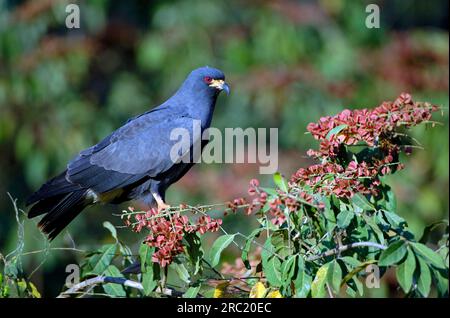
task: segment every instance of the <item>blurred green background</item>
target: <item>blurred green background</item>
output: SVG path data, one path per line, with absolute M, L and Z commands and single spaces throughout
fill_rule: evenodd
M 214 127 L 279 127 L 280 171 L 287 176 L 309 163 L 305 156 L 306 149 L 317 144 L 305 133 L 307 123 L 348 108 L 375 107 L 385 100 L 393 100 L 402 92 L 410 92 L 415 100 L 428 101 L 445 107 L 444 113 L 434 118 L 444 124 L 433 129 L 417 128 L 411 132 L 425 147 L 406 159 L 406 169 L 390 178 L 399 200 L 399 212 L 406 218 L 415 234 L 420 235 L 425 225 L 448 217 L 449 207 L 448 186 L 449 143 L 448 118 L 449 61 L 448 1 L 349 1 L 340 0 L 322 1 L 265 0 L 229 1 L 193 0 L 183 1 L 70 1 L 80 5 L 81 26 L 78 30 L 65 28 L 67 1 L 0 1 L 0 251 L 5 254 L 13 250 L 17 244 L 17 225 L 8 192 L 18 200 L 19 207 L 24 208 L 25 198 L 48 178 L 63 170 L 67 161 L 84 148 L 94 144 L 129 118 L 161 103 L 172 94 L 191 69 L 206 65 L 222 68 L 232 88 L 232 95 L 220 97 L 213 121 Z M 258 176 L 257 164 L 215 164 L 197 166 L 168 191 L 168 203 L 217 203 L 245 195 L 248 182 L 254 176 L 269 184 L 271 176 Z M 75 247 L 92 249 L 111 239 L 101 223 L 106 219 L 119 226 L 120 219 L 110 214 L 120 212 L 124 206 L 104 206 L 89 209 L 73 222 L 66 233 L 51 243 L 55 247 Z M 45 296 L 56 296 L 64 282 L 66 264 L 78 262 L 80 256 L 71 252 L 52 251 L 50 255 L 34 254 L 23 257 L 24 267 L 28 273 L 45 260 L 45 264 L 34 273 L 32 279 Z M 33 221 L 25 221 L 25 251 L 39 250 L 46 246 Z M 377 3 L 381 10 L 381 26 L 378 30 L 365 28 L 367 3 Z M 250 219 L 232 215 L 225 220 L 225 228 L 248 232 Z M 395 282 L 388 279 L 375 296 L 396 295 Z M 135 235 L 125 228 L 118 234 L 135 247 L 139 242 Z

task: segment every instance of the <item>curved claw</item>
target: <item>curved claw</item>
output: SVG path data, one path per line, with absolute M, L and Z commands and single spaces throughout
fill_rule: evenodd
M 166 204 L 158 193 L 152 193 L 153 197 L 154 197 L 156 202 L 157 202 L 157 210 L 160 211 L 165 210 L 170 208 L 170 205 Z

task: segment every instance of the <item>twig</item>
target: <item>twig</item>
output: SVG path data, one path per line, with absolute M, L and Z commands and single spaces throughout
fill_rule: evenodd
M 281 260 L 284 258 L 277 253 L 273 251 L 266 248 L 266 247 L 255 240 L 253 238 L 252 243 L 260 247 L 264 250 L 270 253 L 275 256 Z M 236 232 L 235 235 L 241 236 L 248 240 L 249 238 L 249 237 L 239 232 Z
M 205 258 L 202 258 L 202 260 L 214 273 L 220 277 L 220 279 L 224 279 L 224 276 L 218 271 L 213 267 L 211 265 Z
M 52 248 L 48 248 L 49 251 L 59 250 L 66 251 L 72 251 L 82 253 L 86 253 L 86 251 L 80 249 L 68 247 L 54 247 Z M 24 252 L 20 255 L 23 256 L 29 255 L 45 252 L 48 250 L 46 249 L 39 249 L 41 250 L 37 250 L 26 252 Z M 11 259 L 13 259 L 17 256 L 15 256 Z
M 334 298 L 333 292 L 332 291 L 328 283 L 326 283 L 327 292 L 328 292 L 330 298 Z
M 324 257 L 326 257 L 334 255 L 338 253 L 341 253 L 352 248 L 357 247 L 373 247 L 378 248 L 384 250 L 388 247 L 387 246 L 380 244 L 372 242 L 356 242 L 346 245 L 342 246 L 336 249 L 332 249 L 325 252 L 321 254 L 308 257 L 306 261 L 314 261 Z
M 200 209 L 199 209 L 195 207 L 193 207 L 194 211 L 195 211 L 205 216 L 207 216 L 207 214 Z M 242 251 L 243 247 L 239 246 L 239 244 L 233 240 L 232 242 L 238 249 Z M 221 226 L 219 226 L 219 228 L 225 235 L 229 235 L 229 233 Z
M 74 285 L 56 297 L 59 298 L 67 298 L 74 294 L 79 294 L 80 290 L 84 289 L 88 287 L 92 287 L 96 285 L 109 283 L 122 285 L 125 286 L 143 291 L 144 289 L 141 283 L 135 281 L 120 277 L 101 276 L 97 276 Z M 172 289 L 166 288 L 162 289 L 157 287 L 156 292 L 170 297 L 178 297 L 182 296 L 182 293 Z
M 19 263 L 20 261 L 20 256 L 22 253 L 24 246 L 24 229 L 23 222 L 20 221 L 19 214 L 19 209 L 17 205 L 17 199 L 14 199 L 8 191 L 7 194 L 12 202 L 15 213 L 16 223 L 17 221 L 18 227 L 17 231 L 18 239 L 19 243 L 15 250 L 14 250 L 5 256 L 5 260 L 6 259 L 12 255 L 16 254 L 19 258 Z
M 325 233 L 322 237 L 318 239 L 316 244 L 310 248 L 308 250 L 306 253 L 310 253 L 315 251 L 313 250 L 316 249 L 319 245 L 330 233 L 331 232 L 326 232 L 328 233 Z M 334 228 L 333 229 L 334 231 Z

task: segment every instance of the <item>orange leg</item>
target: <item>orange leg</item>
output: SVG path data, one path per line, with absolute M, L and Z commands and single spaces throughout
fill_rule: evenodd
M 166 204 L 158 193 L 152 193 L 152 194 L 155 199 L 157 203 L 158 207 L 157 206 L 158 211 L 163 211 L 161 210 L 169 209 L 170 207 L 170 205 Z

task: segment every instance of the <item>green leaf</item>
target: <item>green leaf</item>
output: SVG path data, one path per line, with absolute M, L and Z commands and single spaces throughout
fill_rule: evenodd
M 184 237 L 188 244 L 186 251 L 189 257 L 189 259 L 194 269 L 193 275 L 196 275 L 201 271 L 202 267 L 202 261 L 204 254 L 204 252 L 202 248 L 201 241 L 198 233 L 185 233 Z
M 399 284 L 406 294 L 409 292 L 412 286 L 413 281 L 413 277 L 416 266 L 416 262 L 414 253 L 408 248 L 408 251 L 407 256 L 404 262 L 403 262 L 397 267 L 396 272 L 396 276 Z
M 423 258 L 429 263 L 438 268 L 444 269 L 445 268 L 445 264 L 443 260 L 439 254 L 429 248 L 425 245 L 421 243 L 412 243 L 412 246 L 415 251 Z
M 274 254 L 274 249 L 271 241 L 271 237 L 268 237 L 265 242 L 261 252 L 261 257 L 263 266 L 268 262 L 269 258 L 273 256 Z
M 111 263 L 115 255 L 117 248 L 117 244 L 109 244 L 101 247 L 96 254 L 95 254 L 89 259 L 88 263 L 91 270 L 88 273 L 93 274 L 101 275 L 107 268 Z
M 105 292 L 106 293 L 111 296 L 118 297 L 125 297 L 126 295 L 125 289 L 122 285 L 113 283 L 107 283 L 102 286 Z M 110 264 L 104 272 L 103 275 L 111 277 L 124 277 L 116 266 Z
M 381 210 L 378 210 L 375 214 L 374 220 L 375 219 L 377 225 L 384 231 L 388 231 L 391 227 L 392 226 L 388 223 L 386 221 Z
M 278 194 L 276 190 L 272 188 L 260 187 L 261 190 L 265 192 L 270 196 L 278 196 Z
M 36 287 L 32 282 L 27 283 L 29 284 L 31 295 L 34 298 L 41 298 L 41 294 L 40 293 Z M 1 286 L 1 282 L 0 284 Z
M 346 288 L 346 292 L 350 297 L 355 298 L 356 296 L 356 291 L 351 287 L 349 286 Z
M 284 286 L 290 285 L 290 284 L 295 273 L 297 256 L 293 255 L 289 256 L 287 260 L 283 261 L 281 267 L 281 279 Z
M 269 282 L 271 286 L 275 287 L 279 287 L 282 285 L 281 274 L 281 261 L 277 258 L 279 257 L 271 257 L 265 265 L 263 264 L 263 270 L 267 280 Z
M 443 297 L 448 296 L 449 287 L 448 270 L 443 271 L 444 273 L 443 272 L 442 274 L 442 270 L 433 269 L 434 276 L 437 289 L 438 293 L 438 297 Z
M 346 293 L 352 297 L 356 297 L 356 293 L 359 293 L 360 296 L 362 296 L 364 291 L 363 285 L 358 278 L 358 273 L 365 269 L 367 266 L 376 262 L 375 260 L 369 260 L 364 262 L 360 262 L 349 257 L 344 260 L 344 262 L 346 265 L 348 273 L 344 277 L 341 282 L 341 288 L 347 285 Z M 342 257 L 339 261 L 343 261 L 343 259 Z M 355 266 L 358 262 L 359 264 Z
M 151 259 L 153 254 L 155 250 L 154 247 L 151 247 L 145 243 L 142 243 L 139 248 L 139 252 L 141 267 L 141 272 L 144 273 L 147 265 L 151 265 L 152 263 Z
M 374 206 L 370 203 L 364 195 L 360 193 L 356 193 L 352 196 L 351 200 L 354 205 L 360 208 L 365 211 L 372 211 L 376 210 Z
M 144 272 L 142 274 L 142 285 L 144 290 L 144 294 L 145 296 L 149 296 L 151 292 L 153 292 L 157 286 L 158 284 L 158 280 L 157 276 L 155 272 L 155 266 L 157 266 L 150 263 L 146 265 Z
M 336 225 L 336 217 L 331 205 L 329 198 L 321 198 L 325 205 L 325 208 L 322 214 L 321 214 L 325 220 L 325 225 L 327 232 L 332 232 L 334 229 Z
M 441 220 L 433 223 L 425 227 L 421 238 L 419 241 L 420 243 L 425 244 L 428 240 L 429 236 L 433 230 L 441 225 L 447 225 L 448 223 L 448 221 Z
M 297 272 L 296 277 L 294 281 L 294 285 L 296 290 L 295 296 L 301 298 L 306 298 L 311 288 L 312 278 L 312 277 L 308 275 L 306 270 L 305 263 L 303 259 L 300 255 L 298 255 L 297 260 Z
M 244 264 L 247 269 L 251 269 L 250 262 L 249 264 L 248 258 L 248 254 L 250 250 L 252 244 L 256 237 L 258 237 L 262 230 L 263 232 L 264 228 L 258 228 L 254 230 L 253 230 L 251 234 L 249 235 L 247 239 L 244 247 L 242 251 L 241 257 Z
M 386 206 L 387 210 L 392 211 L 390 212 L 396 213 L 397 207 L 397 203 L 396 198 L 394 193 L 389 186 L 384 187 L 387 188 L 385 200 L 386 200 Z
M 383 210 L 383 212 L 386 218 L 390 225 L 397 228 L 401 228 L 408 223 L 401 217 L 395 213 Z
M 355 260 L 350 261 L 351 259 L 349 256 L 344 262 L 347 264 L 347 268 L 348 272 L 342 280 L 341 283 L 341 287 L 342 287 L 346 284 L 347 284 L 352 287 L 355 291 L 359 291 L 359 286 L 357 286 L 359 281 L 357 278 L 358 273 L 365 269 L 368 265 L 375 263 L 376 263 L 376 260 L 369 260 L 364 262 L 360 262 Z M 352 279 L 354 279 L 355 283 L 351 283 Z M 356 267 L 355 265 L 357 261 L 359 263 Z M 344 260 L 344 258 L 339 259 Z
M 364 288 L 362 282 L 355 276 L 347 282 L 347 285 L 361 296 L 363 296 L 364 290 Z M 356 295 L 352 296 L 355 297 Z
M 175 269 L 175 270 L 182 281 L 188 284 L 190 283 L 190 276 L 188 271 L 184 265 L 185 264 L 179 263 L 175 263 L 175 262 L 170 265 Z
M 348 256 L 345 256 L 340 258 L 340 260 L 344 262 L 354 268 L 360 266 L 361 266 L 362 263 L 356 259 L 352 257 Z
M 385 241 L 383 233 L 373 218 L 374 217 L 369 217 L 368 215 L 362 214 L 363 218 L 367 225 L 369 225 L 370 229 L 372 230 L 376 237 L 378 242 L 383 245 Z
M 223 250 L 227 247 L 233 242 L 235 235 L 235 234 L 231 235 L 224 235 L 218 238 L 213 244 L 210 252 L 210 256 L 211 266 L 214 267 L 218 265 L 220 261 L 220 257 Z
M 273 251 L 283 258 L 283 259 L 289 255 L 290 255 L 290 251 L 287 245 L 287 232 L 284 230 L 279 230 L 275 232 L 274 232 L 271 237 L 271 243 L 274 249 Z
M 267 279 L 272 286 L 279 287 L 281 286 L 281 263 L 280 259 L 276 255 L 276 250 L 272 243 L 274 240 L 278 248 L 283 248 L 283 236 L 274 234 L 267 238 L 262 250 L 261 255 L 262 263 L 262 267 Z
M 110 222 L 106 221 L 104 222 L 103 223 L 103 227 L 104 227 L 109 230 L 112 236 L 116 241 L 117 243 L 118 241 L 117 235 L 117 231 L 116 229 Z
M 419 276 L 417 282 L 417 288 L 420 293 L 423 297 L 427 297 L 430 291 L 431 285 L 431 274 L 430 269 L 428 265 L 424 260 L 419 257 L 417 259 L 419 263 L 419 266 L 420 270 L 418 274 Z
M 26 283 L 25 279 L 22 279 L 17 282 L 17 286 L 20 292 L 20 293 L 24 293 L 26 291 L 27 287 L 27 281 Z
M 387 249 L 383 250 L 381 254 L 378 262 L 378 266 L 389 266 L 397 263 L 403 259 L 407 252 L 407 249 L 404 241 L 402 239 L 391 244 Z
M 119 249 L 120 253 L 123 257 L 122 264 L 124 266 L 126 266 L 127 262 L 128 264 L 132 264 L 134 263 L 134 259 L 132 257 L 133 254 L 130 248 L 126 245 L 125 244 L 119 243 Z
M 330 140 L 333 135 L 337 135 L 338 134 L 343 130 L 348 127 L 346 124 L 344 124 L 337 126 L 330 130 L 326 136 L 326 139 Z
M 326 296 L 325 284 L 326 284 L 330 263 L 329 263 L 322 265 L 318 270 L 314 279 L 311 285 L 311 296 L 314 298 L 322 298 Z
M 287 183 L 279 172 L 276 172 L 273 176 L 274 181 L 278 188 L 284 192 L 288 193 L 288 187 Z
M 338 214 L 337 219 L 337 224 L 339 227 L 339 228 L 343 229 L 347 228 L 350 223 L 354 217 L 354 212 L 349 210 L 343 210 Z
M 337 260 L 333 260 L 329 265 L 328 274 L 327 280 L 331 286 L 334 292 L 337 294 L 339 293 L 342 280 L 342 270 Z
M 198 286 L 193 286 L 189 288 L 188 289 L 183 295 L 184 298 L 196 298 L 197 295 L 200 290 L 201 285 L 196 285 Z

